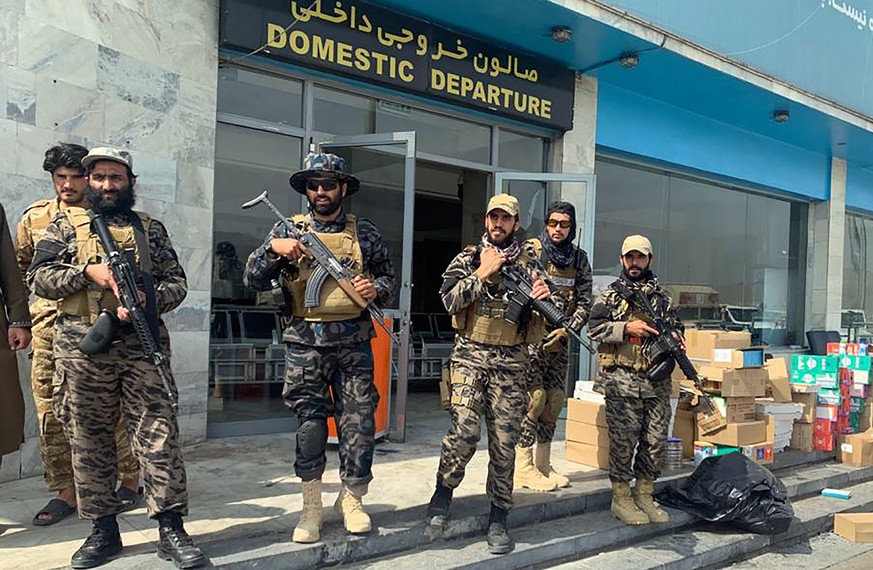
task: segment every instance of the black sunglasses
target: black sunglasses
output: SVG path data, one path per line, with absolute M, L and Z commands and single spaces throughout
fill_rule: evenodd
M 546 225 L 551 228 L 555 228 L 555 227 L 559 226 L 563 229 L 571 228 L 572 222 L 567 220 L 560 220 L 550 219 L 546 221 Z
M 317 191 L 319 187 L 323 188 L 326 191 L 332 191 L 338 188 L 340 183 L 337 179 L 317 179 L 311 178 L 306 180 L 306 185 L 307 189 L 311 191 Z

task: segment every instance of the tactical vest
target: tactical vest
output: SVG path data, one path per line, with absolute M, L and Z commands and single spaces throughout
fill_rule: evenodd
M 577 249 L 573 263 L 566 267 L 559 267 L 552 262 L 546 253 L 541 241 L 537 237 L 530 240 L 534 248 L 536 254 L 545 268 L 548 276 L 552 283 L 558 291 L 567 302 L 564 314 L 567 316 L 572 315 L 576 308 L 575 287 L 576 278 L 578 273 L 577 261 L 578 251 Z
M 610 368 L 616 366 L 635 371 L 644 371 L 649 369 L 652 363 L 643 349 L 645 339 L 634 339 L 634 341 L 627 340 L 619 343 L 601 343 L 598 347 L 600 369 Z M 619 295 L 615 294 L 618 301 L 618 313 L 626 316 L 620 319 L 629 322 L 635 320 L 644 320 L 649 323 L 648 318 L 642 314 L 630 310 L 629 303 Z
M 59 313 L 82 317 L 90 323 L 94 322 L 102 309 L 106 309 L 114 313 L 119 305 L 118 300 L 112 290 L 94 288 L 90 286 L 58 301 Z M 101 263 L 105 252 L 96 234 L 92 233 L 90 225 L 91 221 L 86 210 L 80 207 L 67 207 L 64 212 L 75 231 L 77 248 L 77 257 L 79 264 L 90 263 Z M 123 227 L 109 225 L 110 232 L 120 251 L 131 250 L 135 252 L 136 266 L 141 269 L 142 252 L 137 251 L 133 224 Z M 147 234 L 151 219 L 147 213 L 135 212 L 139 217 Z M 151 255 L 147 250 L 144 255 Z
M 354 319 L 360 316 L 363 309 L 357 305 L 347 293 L 342 290 L 337 281 L 329 277 L 323 283 L 319 296 L 319 306 L 309 308 L 305 307 L 305 291 L 306 285 L 317 265 L 311 258 L 305 257 L 299 261 L 297 276 L 291 280 L 286 280 L 285 285 L 292 298 L 292 314 L 307 321 L 324 322 Z M 346 213 L 346 222 L 343 231 L 338 233 L 313 232 L 337 258 L 356 275 L 363 272 L 363 254 L 357 235 L 356 216 Z M 298 214 L 291 219 L 295 225 L 309 224 L 309 215 Z
M 30 223 L 30 240 L 34 246 L 43 238 L 46 229 L 60 209 L 57 199 L 44 199 L 34 203 L 25 210 L 24 217 L 28 218 Z M 32 322 L 32 333 L 38 334 L 45 330 L 50 330 L 53 325 L 57 305 L 57 301 L 43 298 L 35 295 L 34 300 L 30 307 Z
M 452 315 L 452 326 L 463 336 L 473 341 L 488 345 L 507 346 L 513 346 L 524 343 L 534 344 L 542 341 L 544 330 L 544 321 L 536 312 L 532 312 L 530 320 L 527 324 L 526 329 L 522 332 L 517 324 L 512 324 L 503 318 L 510 303 L 506 299 L 502 298 L 479 298 L 462 311 Z M 503 278 L 499 272 L 491 276 L 487 281 L 487 285 L 499 285 Z M 516 263 L 524 265 L 528 262 L 529 258 L 523 250 Z

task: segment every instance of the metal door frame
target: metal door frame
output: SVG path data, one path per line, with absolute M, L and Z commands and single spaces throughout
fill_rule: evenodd
M 568 173 L 515 172 L 500 171 L 495 173 L 492 191 L 492 196 L 503 192 L 504 182 L 519 181 L 573 183 L 586 183 L 584 229 L 580 246 L 587 252 L 592 268 L 594 264 L 594 215 L 596 191 L 596 176 L 592 174 Z M 578 372 L 580 379 L 593 379 L 592 361 L 587 351 L 581 350 L 580 355 Z
M 410 338 L 409 330 L 410 323 L 414 210 L 415 190 L 416 135 L 414 131 L 345 136 L 335 136 L 318 143 L 319 148 L 328 147 L 361 147 L 394 145 L 403 147 L 404 167 L 404 197 L 401 266 L 399 299 L 400 323 L 400 345 L 398 354 L 397 385 L 395 408 L 395 424 L 391 439 L 398 442 L 405 442 Z M 389 410 L 390 408 L 390 382 L 389 384 Z

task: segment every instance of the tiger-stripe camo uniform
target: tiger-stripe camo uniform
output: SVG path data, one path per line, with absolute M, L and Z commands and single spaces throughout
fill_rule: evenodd
M 652 502 L 652 492 L 655 480 L 660 476 L 671 411 L 670 403 L 671 381 L 669 377 L 651 381 L 646 374 L 656 356 L 652 335 L 644 338 L 627 336 L 626 328 L 631 321 L 647 321 L 641 309 L 636 309 L 621 293 L 621 283 L 630 290 L 640 289 L 657 312 L 682 328 L 671 298 L 648 268 L 635 280 L 629 278 L 626 268 L 621 276 L 602 292 L 592 307 L 589 323 L 589 335 L 598 345 L 600 373 L 597 381 L 605 396 L 607 421 L 609 433 L 609 477 L 613 484 L 613 513 L 627 524 L 644 524 L 650 522 L 666 522 L 669 516 Z M 622 246 L 622 256 L 636 251 L 651 256 L 651 244 L 644 236 L 629 236 Z M 632 500 L 629 484 L 636 477 Z
M 70 446 L 61 424 L 56 418 L 52 409 L 52 380 L 54 373 L 52 350 L 52 341 L 58 302 L 35 295 L 30 310 L 33 326 L 31 381 L 37 415 L 40 439 L 40 454 L 44 470 L 44 476 L 48 490 L 57 492 L 73 487 L 73 472 Z M 16 256 L 23 279 L 26 279 L 27 271 L 33 259 L 36 245 L 42 238 L 48 226 L 60 210 L 60 199 L 37 200 L 26 209 L 16 231 Z M 118 460 L 118 475 L 120 479 L 137 478 L 139 473 L 139 465 L 132 453 L 123 421 L 119 421 L 115 429 L 115 437 Z

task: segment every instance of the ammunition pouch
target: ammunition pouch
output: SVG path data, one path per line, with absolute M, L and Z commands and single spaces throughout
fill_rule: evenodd
M 121 325 L 117 316 L 108 310 L 102 309 L 94 323 L 79 344 L 79 350 L 86 355 L 91 355 L 107 351 L 117 336 Z

